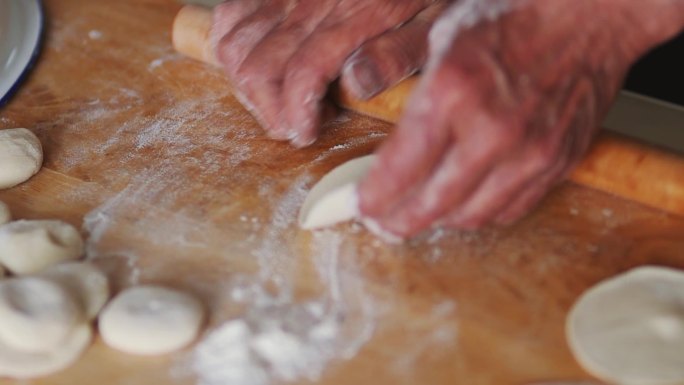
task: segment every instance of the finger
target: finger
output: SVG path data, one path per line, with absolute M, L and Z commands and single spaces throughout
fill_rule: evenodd
M 555 140 L 550 143 L 535 142 L 522 149 L 511 159 L 503 163 L 492 172 L 473 195 L 459 207 L 440 220 L 445 226 L 472 229 L 478 228 L 491 222 L 522 193 L 543 181 L 550 175 L 556 176 L 566 167 L 572 148 L 572 140 Z
M 415 193 L 407 199 L 403 200 L 397 208 L 387 216 L 380 219 L 378 223 L 381 227 L 392 233 L 405 237 L 413 236 L 430 227 L 446 212 L 459 205 L 471 195 L 491 171 L 498 160 L 498 154 L 504 151 L 498 144 L 494 144 L 474 150 L 469 144 L 452 147 L 437 168 L 425 183 L 421 185 Z
M 584 139 L 579 141 L 572 140 L 569 154 L 565 156 L 565 161 L 558 162 L 556 166 L 540 177 L 533 183 L 528 186 L 515 198 L 494 218 L 493 222 L 502 225 L 509 225 L 519 220 L 535 207 L 551 189 L 562 182 L 567 179 L 572 170 L 581 162 L 582 156 L 588 146 L 588 141 Z
M 457 84 L 457 80 L 448 73 L 442 74 L 427 74 L 421 80 L 417 88 L 408 100 L 405 113 L 395 130 L 377 151 L 377 159 L 359 187 L 361 215 L 376 221 L 387 215 L 418 187 L 424 183 L 445 155 L 447 150 L 453 143 L 454 139 L 450 130 L 451 120 L 451 111 L 455 110 L 460 98 L 457 91 L 439 85 L 449 83 Z M 432 81 L 433 77 L 441 80 Z
M 351 2 L 341 2 L 321 24 L 288 63 L 283 86 L 283 96 L 285 103 L 285 119 L 293 138 L 292 143 L 297 146 L 305 146 L 310 144 L 317 138 L 317 130 L 320 123 L 320 101 L 325 94 L 329 83 L 339 75 L 342 66 L 347 57 L 364 42 L 409 19 L 426 6 L 425 1 L 415 2 L 390 2 L 385 9 L 375 8 L 367 10 L 364 2 L 357 0 L 358 4 Z M 378 21 L 377 13 L 385 15 Z
M 553 187 L 562 181 L 572 167 L 566 162 L 560 162 L 547 173 L 538 178 L 534 183 L 529 184 L 526 188 L 496 215 L 492 222 L 501 225 L 510 225 L 523 217 L 535 207 Z
M 243 19 L 234 26 L 228 34 L 222 37 L 217 46 L 217 57 L 227 71 L 233 83 L 239 86 L 239 78 L 236 76 L 241 64 L 257 44 L 277 25 L 282 21 L 286 14 L 287 7 L 291 0 L 266 0 L 259 9 Z
M 281 118 L 283 106 L 282 99 L 282 84 L 286 63 L 306 38 L 310 32 L 330 11 L 334 7 L 335 0 L 301 0 L 290 13 L 285 21 L 276 27 L 257 44 L 241 64 L 236 76 L 240 81 L 240 90 L 262 117 L 262 124 L 272 139 L 287 139 L 288 135 Z
M 495 219 L 495 223 L 506 225 L 518 220 L 541 201 L 543 197 L 548 191 L 567 177 L 572 170 L 581 161 L 591 142 L 592 135 L 586 134 L 596 130 L 597 122 L 596 104 L 597 106 L 596 91 L 588 80 L 582 79 L 575 84 L 572 91 L 561 104 L 565 105 L 557 120 L 557 126 L 549 128 L 551 132 L 563 129 L 567 132 L 563 137 L 561 144 L 563 152 L 559 156 L 556 166 L 540 177 L 537 183 L 532 184 L 507 206 Z
M 396 29 L 387 32 L 366 43 L 347 59 L 344 65 L 341 78 L 341 86 L 355 96 L 362 99 L 367 99 L 386 89 L 391 87 L 417 71 L 425 64 L 428 50 L 428 34 L 433 24 L 447 5 L 447 1 L 441 1 L 422 11 L 406 24 Z
M 427 181 L 423 183 L 408 197 L 402 200 L 390 214 L 377 221 L 382 228 L 402 236 L 412 236 L 429 227 L 441 216 L 462 204 L 471 196 L 499 162 L 519 144 L 519 131 L 507 126 L 498 119 L 493 118 L 480 108 L 479 103 L 473 106 L 464 101 L 464 105 L 451 112 L 460 118 L 452 124 L 463 127 L 462 138 L 456 138 L 456 143 L 452 143 L 448 154 L 432 173 Z
M 472 195 L 453 211 L 440 219 L 438 223 L 450 227 L 473 229 L 483 226 L 491 221 L 509 204 L 512 197 L 516 197 L 529 185 L 536 182 L 547 166 L 542 160 L 528 159 L 518 159 L 502 164 L 492 171 Z
M 222 3 L 214 7 L 212 17 L 213 19 L 209 37 L 212 46 L 215 52 L 220 40 L 232 30 L 238 22 L 254 12 L 261 4 L 264 0 L 231 0 Z

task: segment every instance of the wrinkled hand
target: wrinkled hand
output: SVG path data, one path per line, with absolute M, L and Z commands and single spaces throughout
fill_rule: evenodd
M 378 161 L 360 188 L 361 211 L 370 223 L 396 235 L 411 236 L 434 225 L 463 228 L 474 228 L 490 223 L 507 224 L 519 218 L 536 205 L 549 189 L 563 179 L 582 157 L 620 85 L 628 67 L 647 47 L 648 33 L 637 34 L 639 27 L 657 29 L 652 21 L 643 21 L 638 11 L 621 9 L 618 4 L 641 2 L 581 0 L 532 0 L 528 1 L 460 0 L 444 13 L 430 34 L 430 57 L 424 74 L 396 130 L 380 149 Z
M 329 84 L 344 72 L 342 84 L 360 97 L 368 97 L 408 76 L 423 65 L 426 57 L 427 33 L 447 0 L 230 0 L 215 8 L 211 38 L 215 46 L 218 59 L 222 63 L 242 102 L 259 121 L 270 136 L 276 139 L 289 140 L 296 146 L 306 146 L 316 139 L 320 124 L 333 109 L 324 99 Z

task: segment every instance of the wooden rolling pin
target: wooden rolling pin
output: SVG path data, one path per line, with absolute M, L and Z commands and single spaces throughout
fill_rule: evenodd
M 569 178 L 577 183 L 610 193 L 676 214 L 684 216 L 684 158 L 675 154 L 606 131 L 600 133 L 586 157 Z M 173 45 L 177 51 L 195 59 L 214 65 L 218 64 L 208 37 L 212 22 L 211 9 L 189 5 L 183 7 L 174 20 L 172 35 Z M 389 90 L 367 101 L 356 99 L 338 87 L 334 90 L 334 97 L 340 105 L 354 111 L 390 122 L 396 123 L 400 116 L 407 98 L 417 81 L 417 76 L 408 79 Z

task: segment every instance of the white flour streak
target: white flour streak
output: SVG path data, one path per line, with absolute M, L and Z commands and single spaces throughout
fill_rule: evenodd
M 291 186 L 274 209 L 271 221 L 265 228 L 265 232 L 260 245 L 252 254 L 259 260 L 260 269 L 259 274 L 263 281 L 272 281 L 277 284 L 282 284 L 290 281 L 294 272 L 296 258 L 286 249 L 291 232 L 286 231 L 295 221 L 298 209 L 304 200 L 306 193 L 305 187 L 308 183 L 308 178 L 304 177 L 293 182 Z M 273 197 L 274 193 L 269 185 L 261 185 L 259 193 L 263 200 L 267 202 L 269 195 Z M 292 289 L 288 284 L 278 289 L 288 291 Z
M 386 136 L 386 134 L 382 132 L 371 132 L 367 134 L 359 137 L 355 137 L 351 138 L 348 142 L 344 143 L 340 143 L 333 146 L 326 151 L 322 153 L 315 158 L 313 162 L 319 162 L 324 160 L 331 156 L 332 154 L 349 150 L 365 145 L 370 142 L 378 138 L 382 138 Z
M 103 36 L 102 32 L 98 30 L 93 29 L 88 32 L 88 37 L 92 40 L 98 40 L 102 38 Z
M 393 366 L 394 371 L 406 375 L 415 368 L 415 364 L 422 355 L 437 347 L 448 347 L 456 343 L 457 335 L 457 327 L 454 320 L 456 305 L 451 301 L 447 301 L 437 305 L 421 320 L 414 322 L 413 327 L 421 326 L 424 331 L 420 336 L 420 340 L 410 349 L 395 359 Z
M 193 356 L 192 365 L 201 385 L 239 384 L 244 385 L 266 385 L 274 381 L 317 380 L 331 361 L 352 358 L 363 344 L 370 339 L 374 328 L 374 307 L 364 292 L 361 278 L 340 266 L 340 256 L 346 252 L 342 235 L 330 232 L 315 233 L 312 251 L 319 278 L 326 289 L 319 297 L 301 302 L 293 300 L 293 276 L 297 257 L 288 253 L 286 238 L 305 193 L 306 178 L 301 178 L 286 192 L 276 208 L 261 246 L 254 254 L 259 259 L 261 267 L 258 277 L 251 279 L 243 277 L 235 281 L 231 291 L 231 300 L 244 303 L 248 309 L 244 317 L 227 322 L 217 328 L 199 344 Z M 276 283 L 277 293 L 266 290 L 266 282 Z
M 163 64 L 163 60 L 159 58 L 150 62 L 150 63 L 148 66 L 148 70 L 151 71 L 155 69 Z
M 266 385 L 274 381 L 317 380 L 331 361 L 351 358 L 370 337 L 374 328 L 372 304 L 364 297 L 360 282 L 343 281 L 352 288 L 353 293 L 348 296 L 349 289 L 342 287 L 337 270 L 341 239 L 340 235 L 328 235 L 319 241 L 325 241 L 324 250 L 317 254 L 322 277 L 329 285 L 330 293 L 309 301 L 295 303 L 289 295 L 274 296 L 265 290 L 263 284 L 239 280 L 232 290 L 232 299 L 249 305 L 247 313 L 244 317 L 227 322 L 217 328 L 198 345 L 193 356 L 193 368 L 198 376 L 200 385 L 220 385 L 229 384 L 252 385 Z
M 166 63 L 170 61 L 180 60 L 184 58 L 184 56 L 176 52 L 172 52 L 164 55 L 153 60 L 147 65 L 147 70 L 151 72 L 157 69 L 162 66 Z

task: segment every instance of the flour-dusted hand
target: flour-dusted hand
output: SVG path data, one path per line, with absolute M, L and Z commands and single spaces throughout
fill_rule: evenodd
M 388 31 L 364 44 L 345 62 L 341 78 L 341 86 L 359 99 L 367 99 L 393 86 L 419 70 L 424 66 L 428 53 L 428 34 L 434 23 L 453 0 L 449 1 L 437 1 L 432 5 L 422 11 L 409 21 L 397 28 Z
M 673 35 L 683 26 L 682 0 L 658 0 L 650 2 L 614 0 L 461 0 L 448 9 L 430 33 L 430 55 L 424 75 L 409 102 L 397 129 L 379 151 L 378 161 L 360 187 L 361 211 L 370 223 L 397 235 L 410 236 L 435 225 L 473 229 L 489 223 L 507 224 L 519 218 L 536 205 L 549 189 L 563 179 L 582 157 L 615 95 L 630 64 L 647 49 Z
M 345 63 L 355 51 L 366 43 L 370 44 L 369 48 L 347 64 L 347 84 L 364 96 L 374 93 L 384 85 L 394 83 L 421 66 L 425 56 L 425 35 L 439 10 L 430 7 L 443 7 L 444 1 L 434 0 L 231 0 L 217 7 L 214 12 L 214 25 L 211 35 L 218 57 L 232 82 L 241 101 L 260 122 L 272 138 L 290 140 L 295 146 L 304 146 L 312 143 L 317 137 L 320 124 L 328 112 L 335 111 L 324 100 L 329 84 L 339 76 Z M 365 64 L 372 62 L 381 73 L 381 79 L 368 79 L 369 67 Z M 384 51 L 389 55 L 382 60 L 376 60 L 378 53 Z M 390 31 L 387 37 L 380 36 Z

